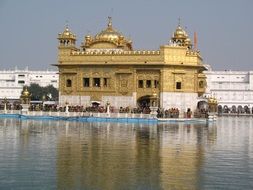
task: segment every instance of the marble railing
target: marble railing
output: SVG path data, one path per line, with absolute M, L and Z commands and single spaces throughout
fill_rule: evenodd
M 53 112 L 33 111 L 29 111 L 24 113 L 23 114 L 21 110 L 7 110 L 5 113 L 4 110 L 0 110 L 0 114 L 19 114 L 33 116 L 39 116 L 66 117 L 92 117 L 111 118 L 140 118 L 149 119 L 156 118 L 154 115 L 150 114 L 145 114 L 139 113 L 141 114 L 127 113 L 102 113 L 84 112 L 67 112 L 69 113 L 61 112 Z

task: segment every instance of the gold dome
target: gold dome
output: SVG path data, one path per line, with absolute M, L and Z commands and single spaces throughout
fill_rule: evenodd
M 112 23 L 111 17 L 108 17 L 109 19 L 107 26 L 107 28 L 99 33 L 93 37 L 88 35 L 88 36 L 85 37 L 84 42 L 82 47 L 85 49 L 91 48 L 100 49 L 105 49 L 107 48 L 112 49 L 116 48 L 128 50 L 132 50 L 132 41 L 123 36 L 122 34 L 115 29 L 113 28 Z
M 192 49 L 192 45 L 191 40 L 188 35 L 186 31 L 180 26 L 180 23 L 179 23 L 171 39 L 171 41 L 173 44 L 177 44 L 179 46 L 186 47 L 190 49 Z
M 185 39 L 189 36 L 188 35 L 185 30 L 182 29 L 180 25 L 176 28 L 176 32 L 175 30 L 174 35 L 173 37 L 179 39 Z
M 86 35 L 85 38 L 87 39 L 91 39 L 91 36 L 90 35 Z
M 98 34 L 95 37 L 96 40 L 107 41 L 115 41 L 119 40 L 120 36 L 122 38 L 121 36 L 123 36 L 120 32 L 116 31 L 112 26 L 112 22 L 111 17 L 109 17 L 109 21 L 106 29 L 102 31 Z
M 191 40 L 188 36 L 185 40 L 185 44 L 189 46 L 191 46 L 192 45 Z
M 67 38 L 76 39 L 76 35 L 70 31 L 71 30 L 67 27 L 69 26 L 66 26 L 63 32 L 64 33 L 59 33 L 58 35 L 58 39 Z

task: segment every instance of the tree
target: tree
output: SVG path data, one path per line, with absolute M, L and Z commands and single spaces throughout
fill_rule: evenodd
M 44 88 L 46 93 L 47 91 L 46 98 L 50 100 L 52 99 L 53 100 L 58 100 L 59 96 L 59 94 L 58 90 L 54 87 L 52 86 L 54 85 L 49 85 L 45 87 Z
M 42 87 L 39 85 L 35 83 L 33 83 L 29 86 L 28 87 L 28 91 L 30 92 L 31 96 L 31 100 L 52 100 L 57 101 L 59 97 L 59 95 L 58 90 L 51 85 L 45 86 L 47 87 Z M 25 85 L 23 88 L 24 91 L 25 87 Z

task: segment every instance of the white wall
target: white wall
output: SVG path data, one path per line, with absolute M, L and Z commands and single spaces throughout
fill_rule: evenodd
M 207 90 L 205 95 L 208 96 L 213 96 L 217 98 L 219 105 L 223 105 L 222 106 L 226 105 L 230 108 L 234 105 L 237 107 L 241 105 L 241 106 L 245 106 L 246 105 L 250 107 L 253 107 L 253 71 L 205 71 L 205 73 L 207 77 Z
M 22 70 L 15 69 L 15 70 L 7 70 L 0 71 L 0 99 L 6 98 L 11 99 L 19 99 L 20 96 L 24 85 L 28 85 L 28 86 L 32 83 L 36 83 L 44 87 L 48 85 L 52 85 L 56 88 L 58 88 L 59 77 L 58 72 L 59 71 L 29 71 L 28 69 Z

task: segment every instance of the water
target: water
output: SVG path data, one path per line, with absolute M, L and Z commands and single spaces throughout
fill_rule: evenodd
M 253 123 L 252 118 L 241 117 L 229 118 L 218 118 L 217 124 L 185 124 L 181 123 L 157 124 L 97 123 L 88 123 L 57 121 L 23 120 L 9 118 L 0 120 L 0 189 L 90 189 L 94 190 L 115 189 L 123 190 L 128 189 L 146 190 L 151 189 L 163 189 L 168 190 L 173 189 L 236 189 L 253 189 Z

